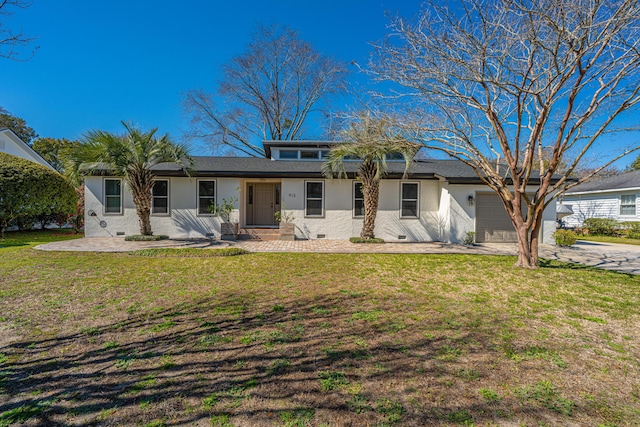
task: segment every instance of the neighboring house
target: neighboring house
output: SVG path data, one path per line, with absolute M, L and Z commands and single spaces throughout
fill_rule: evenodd
M 328 179 L 321 174 L 322 163 L 332 143 L 320 141 L 265 141 L 264 145 L 268 158 L 226 157 L 195 157 L 195 163 L 188 177 L 176 164 L 162 164 L 155 168 L 156 182 L 153 192 L 152 229 L 155 234 L 192 238 L 220 236 L 220 219 L 209 212 L 210 205 L 233 200 L 236 209 L 232 212 L 231 220 L 238 223 L 241 229 L 278 227 L 273 214 L 280 210 L 293 213 L 297 239 L 346 239 L 360 234 L 364 213 L 364 204 L 359 182 L 355 178 L 357 161 L 346 165 L 351 179 Z M 510 220 L 498 196 L 483 184 L 471 168 L 456 160 L 418 160 L 411 166 L 407 179 L 402 179 L 404 162 L 389 160 L 389 176 L 381 181 L 379 210 L 377 215 L 375 235 L 388 241 L 429 241 L 462 242 L 467 232 L 476 231 L 478 242 L 515 242 L 516 235 Z M 90 237 L 139 234 L 138 221 L 131 195 L 119 177 L 108 176 L 108 170 L 99 170 L 85 178 L 85 236 Z M 555 201 L 545 211 L 542 234 L 544 243 L 552 243 L 551 235 L 555 230 Z
M 0 151 L 9 154 L 29 160 L 47 167 L 54 171 L 55 169 L 27 144 L 23 141 L 11 130 L 7 128 L 2 128 L 0 131 Z
M 563 204 L 571 205 L 574 214 L 564 218 L 565 226 L 576 227 L 582 226 L 583 221 L 588 218 L 609 218 L 621 221 L 640 221 L 640 210 L 637 205 L 640 197 L 640 171 L 633 171 L 610 177 L 593 180 L 572 188 L 563 197 Z

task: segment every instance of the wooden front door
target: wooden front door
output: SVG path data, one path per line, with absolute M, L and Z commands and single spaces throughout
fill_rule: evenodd
M 258 183 L 254 184 L 254 201 L 253 205 L 254 225 L 274 225 L 276 224 L 274 216 L 276 205 L 275 207 L 276 199 L 276 193 L 275 188 L 276 184 L 272 183 Z

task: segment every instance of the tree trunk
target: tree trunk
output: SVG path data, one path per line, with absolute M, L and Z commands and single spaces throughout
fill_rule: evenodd
M 543 210 L 541 208 L 534 212 L 534 218 L 528 226 L 522 214 L 513 212 L 512 221 L 517 233 L 518 241 L 518 259 L 515 266 L 533 269 L 539 267 L 539 235 L 541 230 Z
M 367 182 L 363 180 L 363 190 L 365 214 L 361 233 L 360 237 L 367 239 L 371 239 L 375 238 L 374 229 L 375 231 L 375 222 L 378 210 L 379 194 L 379 188 L 380 180 L 372 179 L 371 181 Z
M 151 229 L 150 218 L 152 196 L 150 187 L 147 192 L 133 187 L 132 190 L 133 201 L 136 207 L 136 212 L 139 218 L 140 234 L 149 236 L 153 234 Z
M 139 218 L 140 234 L 150 236 L 153 234 L 151 229 L 150 218 L 150 208 L 141 208 L 140 206 L 136 206 L 136 211 Z
M 537 268 L 537 254 L 534 255 L 532 251 L 530 235 L 529 231 L 523 222 L 516 230 L 518 238 L 518 258 L 515 266 L 533 269 Z

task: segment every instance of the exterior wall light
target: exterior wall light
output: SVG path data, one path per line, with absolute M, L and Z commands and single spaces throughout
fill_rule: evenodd
M 468 205 L 470 206 L 474 206 L 475 202 L 475 200 L 474 195 L 469 195 L 468 198 Z

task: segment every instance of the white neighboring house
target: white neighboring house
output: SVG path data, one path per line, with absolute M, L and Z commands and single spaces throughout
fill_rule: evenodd
M 210 205 L 232 200 L 235 208 L 231 214 L 231 222 L 237 222 L 240 229 L 278 228 L 274 213 L 281 210 L 293 213 L 297 239 L 347 239 L 360 234 L 364 215 L 364 204 L 359 182 L 356 177 L 357 162 L 347 163 L 348 179 L 328 179 L 322 175 L 322 165 L 333 141 L 264 141 L 267 158 L 229 157 L 195 157 L 195 163 L 188 177 L 176 164 L 162 164 L 155 167 L 156 181 L 153 191 L 151 222 L 153 233 L 185 238 L 220 237 L 222 221 L 208 210 Z M 381 182 L 379 210 L 376 221 L 375 235 L 387 241 L 427 241 L 462 242 L 468 231 L 475 231 L 477 242 L 515 242 L 517 238 L 511 222 L 498 196 L 481 182 L 473 170 L 458 160 L 417 160 L 411 165 L 407 179 L 402 179 L 404 162 L 389 160 L 389 176 Z M 109 170 L 98 170 L 85 178 L 85 237 L 100 237 L 139 234 L 138 220 L 131 195 L 121 177 L 109 176 Z M 542 237 L 544 243 L 553 243 L 552 235 L 556 227 L 555 201 L 545 210 Z
M 637 205 L 640 197 L 640 171 L 633 171 L 610 177 L 593 180 L 577 186 L 573 188 L 563 196 L 563 204 L 571 205 L 574 214 L 564 218 L 565 225 L 571 227 L 580 227 L 586 218 L 608 218 L 620 221 L 640 221 L 640 210 Z
M 55 169 L 27 144 L 23 141 L 11 130 L 7 128 L 2 128 L 0 131 L 0 151 L 9 154 L 29 160 L 47 167 L 54 171 Z

